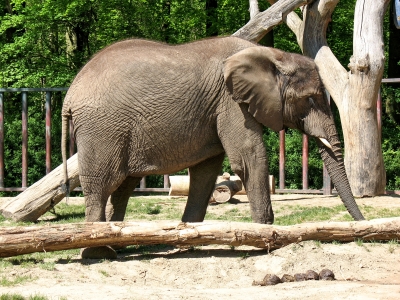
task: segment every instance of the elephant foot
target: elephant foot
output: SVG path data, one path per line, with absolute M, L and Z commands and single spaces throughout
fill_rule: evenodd
M 117 254 L 115 250 L 109 246 L 99 246 L 101 247 L 96 247 L 82 248 L 81 251 L 81 258 L 86 259 L 115 259 L 117 258 Z

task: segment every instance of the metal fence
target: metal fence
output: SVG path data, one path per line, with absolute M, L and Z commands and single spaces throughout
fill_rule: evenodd
M 46 101 L 45 104 L 45 119 L 46 128 L 45 132 L 46 166 L 46 175 L 52 170 L 51 157 L 51 128 L 52 124 L 51 117 L 51 99 L 54 92 L 65 92 L 69 89 L 65 87 L 60 88 L 0 88 L 0 191 L 8 192 L 15 191 L 22 191 L 27 188 L 28 162 L 28 94 L 35 93 L 44 93 Z M 4 146 L 4 93 L 21 93 L 22 109 L 22 169 L 21 173 L 22 179 L 22 187 L 5 187 L 4 184 Z M 285 132 L 283 129 L 279 134 L 280 141 L 279 164 L 279 186 L 275 193 L 297 193 L 320 194 L 332 194 L 332 184 L 329 176 L 324 166 L 323 169 L 323 187 L 320 189 L 309 189 L 308 180 L 308 136 L 303 134 L 302 153 L 302 189 L 287 189 L 285 186 Z M 139 187 L 134 190 L 137 192 L 169 192 L 169 176 L 164 174 L 164 184 L 163 188 L 146 188 L 146 178 L 142 179 Z M 381 116 L 382 100 L 380 92 L 377 101 L 377 112 L 379 129 L 381 130 Z M 71 157 L 74 153 L 75 144 L 73 134 L 70 134 L 70 144 L 69 151 Z M 381 83 L 400 83 L 400 78 L 394 78 L 392 79 L 383 79 Z M 70 124 L 70 132 L 73 132 L 72 124 Z M 397 193 L 397 191 L 390 191 L 390 193 Z

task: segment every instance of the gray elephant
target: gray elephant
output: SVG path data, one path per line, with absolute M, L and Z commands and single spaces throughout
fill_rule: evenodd
M 272 224 L 274 220 L 268 182 L 268 166 L 266 152 L 262 137 L 263 125 L 277 131 L 287 127 L 294 128 L 316 138 L 324 163 L 343 202 L 355 221 L 364 219 L 353 197 L 344 168 L 339 138 L 317 69 L 313 60 L 300 55 L 288 53 L 272 48 L 263 47 L 235 37 L 211 39 L 175 46 L 144 40 L 127 40 L 113 44 L 100 52 L 84 66 L 73 82 L 66 96 L 62 111 L 63 125 L 62 142 L 64 170 L 67 181 L 66 146 L 68 122 L 72 118 L 78 151 L 80 182 L 84 192 L 86 207 L 86 221 L 119 221 L 123 220 L 129 196 L 143 176 L 154 174 L 170 174 L 186 168 L 190 169 L 190 188 L 187 203 L 182 218 L 183 222 L 200 222 L 204 219 L 209 199 L 225 155 L 230 159 L 232 169 L 241 179 L 247 191 L 253 222 Z M 86 248 L 82 253 L 82 257 L 109 256 L 114 255 L 110 247 Z

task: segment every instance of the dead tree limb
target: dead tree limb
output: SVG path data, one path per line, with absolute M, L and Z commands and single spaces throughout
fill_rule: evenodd
M 86 247 L 108 245 L 144 245 L 157 244 L 184 245 L 188 246 L 195 245 L 222 244 L 234 246 L 247 245 L 271 250 L 283 247 L 289 244 L 309 240 L 349 242 L 359 238 L 365 241 L 387 241 L 400 239 L 400 218 L 377 219 L 369 221 L 349 222 L 329 222 L 307 223 L 289 226 L 279 226 L 249 223 L 208 221 L 201 223 L 182 223 L 178 221 L 130 222 L 109 222 L 87 223 L 64 224 L 22 227 L 0 227 L 0 257 L 7 257 L 36 252 L 54 251 Z
M 65 196 L 65 192 L 61 188 L 61 184 L 63 180 L 62 164 L 58 167 L 14 198 L 11 199 L 5 203 L 0 207 L 0 211 L 4 217 L 9 218 L 15 221 L 34 221 L 61 201 Z M 68 159 L 68 167 L 69 187 L 71 191 L 79 185 L 78 161 L 77 154 Z
M 308 3 L 310 3 L 314 0 L 280 0 L 273 4 L 270 8 L 263 12 L 257 14 L 244 26 L 237 31 L 233 35 L 244 39 L 256 42 L 260 41 L 273 27 L 283 22 L 284 18 L 291 12 L 295 9 Z

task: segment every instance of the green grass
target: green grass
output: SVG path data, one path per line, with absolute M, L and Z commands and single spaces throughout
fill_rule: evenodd
M 10 278 L 11 277 L 1 276 L 0 279 L 0 286 L 7 287 L 14 286 L 20 284 L 24 284 L 24 283 L 36 280 L 36 278 L 31 276 L 17 276 Z
M 378 208 L 370 206 L 364 205 L 359 207 L 361 211 L 367 219 L 384 218 L 399 217 L 400 215 L 400 208 L 391 209 L 385 208 Z
M 292 213 L 275 218 L 275 225 L 291 225 L 308 222 L 313 222 L 320 221 L 329 220 L 341 212 L 345 210 L 345 207 L 342 205 L 331 207 L 320 207 L 322 206 L 314 207 L 303 207 L 299 205 L 294 206 L 288 206 L 287 210 Z
M 224 214 L 220 215 L 213 214 L 212 212 L 207 212 L 205 218 L 205 220 L 218 220 L 225 221 L 246 222 L 252 222 L 252 220 L 250 214 L 251 213 L 241 212 L 236 208 L 235 207 L 226 211 Z M 231 205 L 228 203 L 224 203 L 226 204 L 219 204 L 222 205 Z
M 110 277 L 109 273 L 103 270 L 99 270 L 99 273 L 103 275 L 105 277 Z
M 0 295 L 0 300 L 48 300 L 48 298 L 46 296 L 36 295 L 25 297 L 21 295 L 17 294 L 4 294 Z M 63 297 L 58 300 L 65 300 L 68 299 Z
M 179 220 L 183 214 L 182 210 L 178 208 L 178 202 L 186 202 L 186 198 L 168 199 L 152 198 L 148 198 L 136 197 L 131 199 L 128 203 L 126 213 L 126 219 L 151 220 L 157 220 L 161 219 L 170 220 Z

